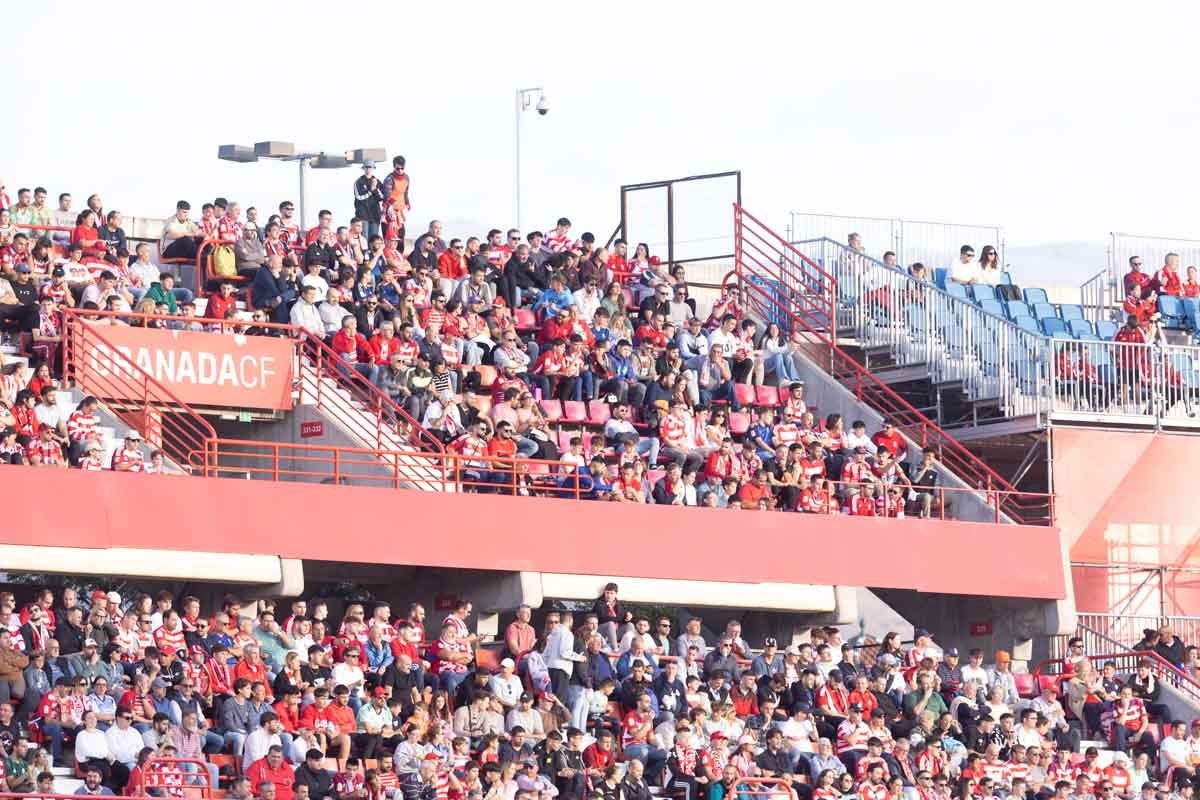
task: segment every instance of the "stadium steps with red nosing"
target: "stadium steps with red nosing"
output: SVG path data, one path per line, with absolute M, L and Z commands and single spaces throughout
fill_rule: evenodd
M 896 423 L 898 428 L 920 446 L 933 448 L 942 466 L 954 473 L 969 487 L 1013 493 L 1002 495 L 1001 515 L 1016 524 L 1045 524 L 1052 512 L 1041 495 L 1023 499 L 1020 492 L 976 455 L 912 405 L 838 346 L 836 332 L 838 290 L 837 279 L 741 206 L 734 203 L 735 268 L 731 276 L 740 284 L 749 309 L 761 319 L 789 320 L 791 329 L 804 334 L 802 348 L 807 358 L 854 395 L 859 402 Z

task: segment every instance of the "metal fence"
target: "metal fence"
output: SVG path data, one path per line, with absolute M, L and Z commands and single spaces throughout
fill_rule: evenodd
M 1005 264 L 1005 247 L 1003 227 L 994 225 L 977 225 L 904 219 L 896 217 L 864 217 L 793 211 L 790 215 L 789 239 L 797 240 L 827 238 L 846 244 L 849 233 L 858 233 L 868 251 L 881 257 L 888 250 L 895 252 L 899 263 L 906 266 L 919 261 L 931 269 L 952 265 L 957 261 L 960 248 L 963 244 L 970 244 L 979 252 L 984 245 L 990 244 L 997 248 L 1000 263 Z
M 1040 413 L 1045 337 L 1022 329 L 1004 318 L 986 312 L 970 302 L 954 296 L 828 238 L 796 242 L 797 246 L 838 280 L 838 333 L 851 336 L 865 347 L 887 347 L 893 361 L 900 366 L 926 365 L 934 382 L 960 381 L 971 400 L 997 399 L 1005 416 L 1014 417 Z
M 1196 404 L 1200 394 L 1200 349 L 1195 347 L 1135 344 L 1111 341 L 1052 339 L 1053 356 L 1047 362 L 1047 384 L 1052 415 L 1057 419 L 1105 423 L 1190 427 L 1196 424 Z
M 1140 256 L 1143 261 L 1143 272 L 1153 273 L 1163 264 L 1164 256 L 1170 252 L 1180 254 L 1181 270 L 1190 265 L 1200 266 L 1200 240 L 1176 237 L 1166 237 L 1114 232 L 1110 234 L 1109 261 L 1109 273 L 1120 299 L 1124 299 L 1123 276 L 1130 271 L 1129 261 L 1132 256 Z
M 1127 647 L 1131 647 L 1142 640 L 1145 629 L 1158 629 L 1164 625 L 1170 625 L 1175 635 L 1187 644 L 1195 644 L 1200 641 L 1200 616 L 1162 616 L 1077 612 L 1078 625 L 1096 632 Z
M 1113 279 L 1110 266 L 1090 278 L 1081 285 L 1081 303 L 1084 310 L 1085 317 L 1093 323 L 1118 319 L 1117 308 L 1123 297 L 1117 294 L 1115 290 L 1116 284 Z

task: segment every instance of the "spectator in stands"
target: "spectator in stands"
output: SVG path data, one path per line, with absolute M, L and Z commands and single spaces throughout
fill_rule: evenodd
M 1182 279 L 1179 273 L 1179 264 L 1180 258 L 1178 254 L 1171 252 L 1164 255 L 1164 264 L 1155 274 L 1151 282 L 1156 285 L 1159 294 L 1177 297 L 1182 296 Z
M 975 249 L 969 245 L 963 245 L 960 249 L 959 261 L 952 266 L 948 275 L 949 280 L 961 284 L 972 284 L 979 283 L 981 279 L 979 265 L 975 260 Z
M 1131 294 L 1135 285 L 1141 286 L 1143 292 L 1156 290 L 1157 286 L 1153 282 L 1151 277 L 1142 271 L 1143 264 L 1141 256 L 1130 256 L 1129 261 L 1130 270 L 1123 278 L 1124 291 L 1126 295 Z

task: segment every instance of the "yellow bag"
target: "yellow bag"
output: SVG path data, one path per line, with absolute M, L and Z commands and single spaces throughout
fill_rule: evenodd
M 229 245 L 218 245 L 214 250 L 212 258 L 212 264 L 211 271 L 214 276 L 223 277 L 237 277 L 235 252 L 233 247 Z

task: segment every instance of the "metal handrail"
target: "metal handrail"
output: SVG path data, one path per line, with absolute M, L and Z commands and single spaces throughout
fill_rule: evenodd
M 1088 652 L 1085 657 L 1094 664 L 1112 661 L 1118 670 L 1131 671 L 1147 660 L 1159 680 L 1168 683 L 1181 691 L 1194 701 L 1200 701 L 1200 682 L 1153 651 L 1126 650 L 1122 652 L 1114 652 L 1094 654 Z M 1069 658 L 1049 658 L 1039 662 L 1031 671 L 1036 681 L 1040 679 L 1044 673 L 1049 676 L 1063 676 L 1067 674 L 1066 666 L 1073 660 Z
M 216 438 L 216 431 L 207 420 L 175 395 L 170 388 L 147 373 L 130 359 L 123 359 L 122 367 L 136 378 L 123 380 L 112 373 L 103 376 L 96 370 L 86 368 L 83 360 L 89 358 L 93 350 L 88 341 L 92 339 L 115 357 L 119 349 L 101 334 L 102 327 L 89 322 L 79 309 L 63 307 L 63 345 L 65 378 L 104 403 L 117 418 L 142 434 L 146 441 L 159 446 L 167 457 L 181 466 L 186 466 L 189 451 L 197 445 Z
M 938 459 L 976 488 L 996 489 L 1007 492 L 1001 511 L 1021 523 L 1032 522 L 1038 518 L 1023 508 L 1022 493 L 974 454 L 842 350 L 836 342 L 836 310 L 832 310 L 828 321 L 814 319 L 806 310 L 795 305 L 796 293 L 790 291 L 782 301 L 748 280 L 747 267 L 759 268 L 759 263 L 746 257 L 744 246 L 745 219 L 766 227 L 735 205 L 735 242 L 737 253 L 735 268 L 744 289 L 749 288 L 759 302 L 789 315 L 793 321 L 803 327 L 805 333 L 820 352 L 812 359 L 854 392 L 857 399 L 896 421 L 898 427 L 906 431 L 922 446 L 932 446 L 938 450 Z M 837 281 L 830 275 L 828 306 L 836 309 Z M 822 269 L 788 243 L 791 252 L 823 273 Z
M 385 420 L 397 419 L 408 429 L 416 447 L 437 452 L 443 449 L 442 441 L 426 429 L 384 392 L 354 370 L 339 371 L 336 366 L 344 360 L 319 337 L 301 327 L 280 323 L 219 320 L 212 318 L 130 312 L 70 309 L 73 318 L 96 320 L 109 319 L 126 323 L 133 321 L 145 324 L 151 322 L 179 323 L 184 326 L 199 324 L 214 335 L 221 335 L 208 329 L 230 332 L 235 328 L 252 326 L 272 331 L 292 342 L 299 365 L 301 401 L 307 396 L 320 408 L 331 413 L 356 435 L 380 448 L 391 447 L 385 437 L 386 432 L 396 428 Z M 350 401 L 335 392 L 325 391 L 325 378 L 334 379 L 340 387 L 351 393 Z M 373 413 L 376 423 L 369 431 L 355 421 L 364 410 Z M 355 401 L 363 405 L 362 409 L 353 405 Z

